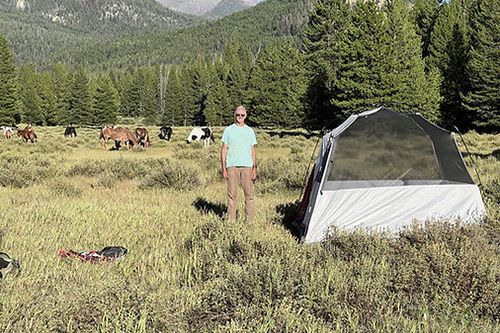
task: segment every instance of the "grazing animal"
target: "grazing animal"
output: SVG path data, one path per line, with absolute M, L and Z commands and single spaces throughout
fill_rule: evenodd
M 171 137 L 172 133 L 172 128 L 169 126 L 163 126 L 160 128 L 160 132 L 158 136 L 161 139 L 169 141 Z
M 117 127 L 112 127 L 106 126 L 101 129 L 100 138 L 102 140 L 101 144 L 104 149 L 106 149 L 108 140 L 114 140 L 116 145 L 116 149 L 118 150 L 121 144 L 126 144 L 127 148 L 130 148 L 131 143 L 133 147 L 138 144 L 137 138 L 131 130 L 127 128 Z
M 6 126 L 2 126 L 3 134 L 5 139 L 11 139 L 13 134 L 13 130 L 12 127 Z
M 194 141 L 203 141 L 204 145 L 204 147 L 208 147 L 210 145 L 210 141 L 214 142 L 214 139 L 212 130 L 208 127 L 195 127 L 189 134 L 187 139 L 187 143 L 190 143 Z
M 17 135 L 23 139 L 27 143 L 29 139 L 33 144 L 36 140 L 37 142 L 37 136 L 31 124 L 30 124 L 23 130 L 19 130 L 17 131 Z
M 77 135 L 75 127 L 74 127 L 70 125 L 71 126 L 66 127 L 65 132 L 64 130 L 64 135 L 65 137 L 69 136 L 72 137 L 72 136 L 76 137 Z
M 148 147 L 150 143 L 148 130 L 146 128 L 142 127 L 139 127 L 135 129 L 135 132 L 136 138 L 139 143 L 143 148 L 147 148 Z
M 11 259 L 9 255 L 3 252 L 0 252 L 0 278 L 4 278 L 7 274 L 15 272 L 19 270 L 20 269 L 20 265 L 18 261 L 19 260 Z

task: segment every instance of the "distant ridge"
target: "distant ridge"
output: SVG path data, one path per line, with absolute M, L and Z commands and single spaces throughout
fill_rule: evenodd
M 214 19 L 224 17 L 237 12 L 251 7 L 251 4 L 242 0 L 222 0 L 219 4 L 211 10 L 203 15 L 203 17 L 210 18 Z

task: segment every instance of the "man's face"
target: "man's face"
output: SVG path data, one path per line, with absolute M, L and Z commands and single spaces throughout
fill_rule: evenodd
M 245 120 L 246 116 L 246 111 L 241 109 L 237 109 L 235 112 L 235 117 L 237 125 L 238 124 L 243 124 Z

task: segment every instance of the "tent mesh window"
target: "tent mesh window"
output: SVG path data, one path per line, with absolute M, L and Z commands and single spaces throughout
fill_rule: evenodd
M 456 183 L 457 182 L 472 182 L 450 133 L 430 124 L 420 117 L 426 124 L 420 124 L 413 118 L 407 115 L 383 109 L 378 112 L 365 116 L 361 116 L 339 136 L 329 165 L 328 176 L 323 189 L 330 190 L 352 188 Z M 434 140 L 428 132 L 433 129 Z

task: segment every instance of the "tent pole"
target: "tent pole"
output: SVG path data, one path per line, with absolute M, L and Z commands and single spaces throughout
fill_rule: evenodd
M 308 166 L 306 170 L 303 182 L 303 185 L 298 201 L 301 201 L 304 194 L 305 188 L 307 186 L 307 182 L 310 168 L 312 161 L 314 157 L 315 152 L 319 142 L 322 137 L 323 131 L 324 133 L 325 128 L 323 128 L 320 132 L 320 134 L 313 150 L 310 158 Z
M 466 149 L 466 151 L 471 161 L 477 177 L 479 181 L 479 184 L 482 188 L 482 182 L 477 169 L 477 165 L 475 159 L 473 158 L 471 153 L 465 140 L 457 126 L 454 126 L 454 128 L 459 135 Z

